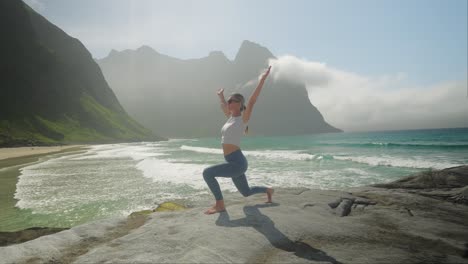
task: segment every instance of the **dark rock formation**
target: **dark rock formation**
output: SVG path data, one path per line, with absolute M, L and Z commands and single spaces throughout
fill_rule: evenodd
M 393 189 L 397 188 L 408 189 L 412 192 L 421 195 L 438 199 L 446 200 L 454 203 L 458 203 L 468 205 L 468 165 L 453 167 L 440 170 L 433 170 L 415 174 L 390 183 L 372 185 L 376 187 Z
M 421 189 L 442 188 L 456 188 L 463 187 L 468 185 L 468 164 L 463 166 L 453 167 L 440 170 L 432 170 L 414 174 L 398 180 L 393 182 L 382 184 L 377 184 L 373 185 L 374 187 L 389 188 Z
M 360 208 L 363 208 L 370 205 L 376 205 L 377 203 L 365 198 L 359 197 L 353 197 L 349 195 L 345 196 L 347 197 L 341 197 L 337 199 L 332 202 L 328 203 L 328 206 L 333 209 L 335 209 L 334 212 L 341 217 L 346 216 L 347 216 L 351 213 L 351 209 L 353 208 L 357 208 L 357 206 L 361 205 L 362 207 Z
M 0 246 L 7 246 L 13 244 L 22 243 L 31 240 L 35 239 L 41 236 L 52 234 L 68 229 L 69 228 L 61 228 L 39 227 L 34 227 L 23 230 L 12 232 L 0 232 Z

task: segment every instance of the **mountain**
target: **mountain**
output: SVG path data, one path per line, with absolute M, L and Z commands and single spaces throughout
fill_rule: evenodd
M 1 0 L 0 5 L 0 35 L 5 36 L 0 43 L 0 75 L 1 92 L 0 103 L 0 146 L 77 143 L 155 140 L 161 139 L 135 121 L 127 114 L 106 82 L 99 67 L 93 59 L 91 55 L 79 40 L 71 37 L 19 0 Z
M 123 105 L 136 120 L 167 137 L 180 138 L 210 137 L 219 135 L 221 127 L 225 120 L 224 114 L 221 112 L 216 91 L 221 87 L 225 88 L 225 95 L 236 92 L 242 93 L 247 100 L 258 82 L 257 78 L 267 67 L 268 60 L 275 57 L 268 49 L 250 41 L 244 41 L 233 61 L 229 60 L 221 51 L 213 51 L 205 58 L 183 60 L 160 54 L 146 45 L 136 50 L 113 51 L 106 57 L 97 61 L 107 81 Z M 326 123 L 318 110 L 310 103 L 305 86 L 284 82 L 276 82 L 268 79 L 257 102 L 249 124 L 249 130 L 252 135 L 292 135 L 342 131 Z

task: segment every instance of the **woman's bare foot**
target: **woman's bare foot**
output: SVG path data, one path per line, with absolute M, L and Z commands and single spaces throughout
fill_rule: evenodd
M 222 200 L 216 201 L 216 204 L 211 207 L 212 208 L 207 209 L 204 213 L 208 215 L 208 214 L 212 214 L 225 211 L 224 201 Z
M 214 205 L 213 207 L 205 211 L 204 213 L 208 215 L 211 214 L 217 213 L 220 212 L 224 212 L 225 210 L 225 208 L 216 208 Z
M 272 188 L 267 188 L 267 192 L 266 190 L 268 200 L 267 201 L 266 203 L 272 203 L 272 196 L 274 192 L 274 189 Z

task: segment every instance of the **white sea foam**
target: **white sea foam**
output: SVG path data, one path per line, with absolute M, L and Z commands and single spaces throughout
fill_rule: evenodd
M 300 153 L 300 151 L 290 151 L 270 150 L 266 150 L 262 151 L 244 151 L 245 156 L 250 156 L 269 159 L 274 160 L 289 160 L 306 161 L 310 161 L 317 157 L 315 156 L 317 155 L 313 155 L 305 153 Z
M 196 189 L 205 189 L 206 185 L 202 174 L 204 169 L 210 166 L 210 164 L 199 164 L 181 163 L 179 162 L 175 163 L 170 160 L 164 160 L 151 157 L 153 158 L 148 158 L 141 161 L 136 165 L 137 169 L 141 170 L 144 176 L 151 179 L 155 182 L 164 183 L 169 183 L 183 185 L 188 185 Z M 226 185 L 227 188 L 233 189 L 232 183 L 231 179 L 219 177 L 218 180 L 221 184 Z
M 69 157 L 64 156 L 25 167 L 19 170 L 21 173 L 18 180 L 14 197 L 18 200 L 16 206 L 20 208 L 38 208 L 45 207 L 57 200 L 60 193 L 59 194 L 56 180 L 57 176 L 67 176 L 65 173 L 60 173 L 53 168 L 61 161 Z M 68 176 L 74 175 L 74 173 L 68 172 Z M 57 195 L 48 195 L 48 193 L 57 193 Z M 73 156 L 79 156 L 78 154 Z M 49 197 L 46 200 L 45 197 Z
M 336 189 L 363 185 L 376 182 L 378 180 L 378 176 L 366 172 L 358 169 L 354 169 L 350 170 L 349 168 L 339 169 L 311 169 L 307 171 L 289 170 L 278 172 L 267 172 L 262 169 L 256 168 L 248 171 L 247 174 L 250 186 L 257 185 L 283 187 L 296 187 L 300 186 L 309 188 L 324 189 Z
M 66 210 L 80 210 L 79 207 L 88 203 L 100 203 L 100 201 L 119 201 L 124 197 L 134 195 L 131 191 L 126 189 L 127 187 L 142 188 L 131 184 L 145 184 L 140 181 L 136 181 L 136 177 L 141 177 L 135 167 L 137 161 L 157 156 L 168 155 L 160 152 L 160 145 L 147 146 L 150 144 L 115 144 L 111 145 L 94 145 L 86 152 L 73 155 L 67 155 L 53 158 L 31 165 L 22 168 L 17 185 L 15 197 L 18 201 L 16 206 L 20 208 L 28 208 L 40 213 L 47 213 L 66 214 Z M 144 186 L 149 190 L 152 186 Z M 101 208 L 103 214 L 106 208 Z M 140 197 L 147 194 L 139 194 Z
M 175 139 L 169 139 L 168 142 L 185 142 L 183 141 L 196 142 L 200 140 L 196 139 L 179 139 L 173 138 Z
M 188 146 L 184 145 L 183 144 L 180 148 L 180 149 L 185 150 L 202 153 L 213 154 L 223 154 L 223 153 L 222 149 L 216 148 L 217 149 L 213 148 L 197 147 Z
M 116 144 L 104 145 L 96 145 L 91 147 L 85 154 L 75 158 L 73 160 L 97 159 L 122 158 L 130 158 L 134 160 L 141 160 L 149 157 L 162 156 L 167 155 L 160 152 L 167 149 L 159 146 L 161 145 L 152 143 L 153 144 L 139 145 Z
M 298 150 L 291 151 L 275 150 L 264 150 L 260 151 L 242 151 L 244 155 L 248 157 L 248 156 L 260 158 L 265 158 L 271 160 L 296 160 L 309 161 L 314 159 L 317 155 L 306 154 L 308 153 L 302 153 Z M 194 147 L 183 145 L 179 149 L 185 150 L 202 153 L 215 154 L 223 154 L 222 149 L 209 148 L 201 147 Z

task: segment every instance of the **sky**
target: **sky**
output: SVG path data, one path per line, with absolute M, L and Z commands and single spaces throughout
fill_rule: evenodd
M 183 59 L 206 57 L 213 50 L 223 51 L 230 60 L 234 58 L 243 40 L 250 40 L 268 48 L 279 60 L 270 62 L 276 66 L 272 72 L 274 78 L 283 78 L 304 83 L 308 89 L 311 102 L 318 107 L 328 122 L 346 130 L 370 130 L 408 128 L 468 126 L 468 42 L 468 1 L 464 0 L 295 0 L 196 0 L 166 0 L 27 0 L 26 3 L 70 35 L 81 40 L 95 58 L 103 58 L 112 50 L 135 49 L 146 44 L 161 53 Z M 324 73 L 328 82 L 319 84 L 309 77 Z M 359 115 L 350 115 L 347 107 L 358 108 Z M 439 117 L 420 110 L 444 112 Z M 411 117 L 404 121 L 398 120 L 410 110 Z M 442 110 L 433 106 L 449 104 Z M 417 98 L 417 104 L 406 97 Z M 392 122 L 383 125 L 382 118 Z M 416 125 L 413 120 L 424 119 Z

